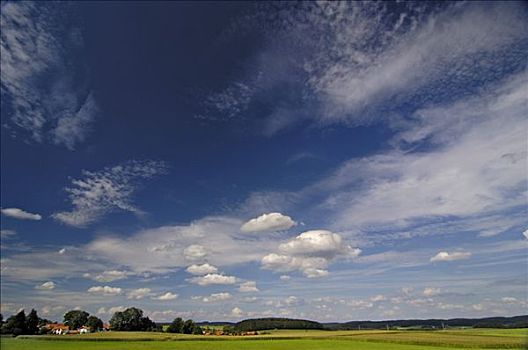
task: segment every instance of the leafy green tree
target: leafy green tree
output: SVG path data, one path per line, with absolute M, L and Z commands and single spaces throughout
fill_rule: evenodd
M 192 334 L 198 335 L 202 335 L 203 333 L 203 331 L 201 327 L 195 324 L 194 325 L 194 326 Z
M 6 321 L 2 328 L 2 334 L 10 334 L 17 335 L 26 334 L 27 332 L 26 318 L 24 310 L 22 310 L 15 315 L 10 316 Z
M 186 320 L 183 325 L 182 329 L 182 333 L 187 334 L 192 334 L 195 327 L 195 324 L 193 320 Z
M 132 307 L 125 310 L 121 312 L 115 312 L 110 321 L 110 325 L 112 329 L 122 331 L 151 331 L 156 330 L 156 324 L 147 317 L 143 317 L 143 311 L 137 308 Z
M 174 319 L 167 329 L 166 332 L 171 333 L 182 333 L 183 326 L 184 322 L 183 322 L 182 318 L 179 317 Z
M 26 325 L 27 333 L 30 334 L 37 334 L 38 332 L 39 318 L 35 309 L 32 309 L 31 311 L 26 318 Z
M 93 316 L 89 316 L 85 325 L 89 327 L 91 332 L 94 332 L 102 328 L 103 328 L 103 321 L 97 317 L 92 315 Z
M 86 312 L 81 310 L 69 310 L 64 316 L 64 324 L 68 326 L 69 326 L 70 329 L 77 329 L 85 325 L 88 319 L 89 313 Z

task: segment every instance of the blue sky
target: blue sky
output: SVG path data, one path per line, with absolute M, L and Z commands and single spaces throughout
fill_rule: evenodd
M 158 322 L 180 317 L 198 320 L 230 320 L 266 316 L 302 317 L 322 321 L 405 318 L 506 316 L 527 313 L 527 89 L 528 9 L 525 3 L 314 3 L 145 3 L 55 3 L 3 2 L 1 17 L 1 142 L 2 314 L 35 307 L 42 316 L 59 320 L 68 309 L 80 307 L 105 319 L 126 306 L 138 306 Z

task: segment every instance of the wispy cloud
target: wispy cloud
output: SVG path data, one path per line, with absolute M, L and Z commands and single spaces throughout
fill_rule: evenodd
M 28 2 L 2 2 L 1 21 L 2 26 L 1 43 L 2 54 L 1 59 L 2 70 L 1 74 L 2 102 L 9 106 L 8 112 L 11 123 L 7 125 L 14 134 L 28 134 L 30 139 L 37 142 L 49 142 L 64 146 L 71 150 L 85 140 L 97 113 L 97 106 L 93 94 L 88 87 L 86 74 L 78 74 L 83 70 L 82 63 L 76 60 L 74 72 L 71 63 L 83 46 L 83 40 L 80 28 L 65 24 L 70 22 L 60 20 L 62 14 L 58 4 L 26 1 Z
M 35 286 L 35 289 L 42 290 L 53 290 L 55 287 L 55 283 L 52 281 L 47 281 L 49 282 L 45 282 L 39 285 Z
M 207 296 L 193 296 L 192 299 L 195 300 L 199 300 L 205 303 L 223 302 L 232 298 L 231 294 L 227 292 L 221 292 L 219 293 L 212 293 L 211 295 Z
M 117 210 L 128 211 L 137 214 L 142 214 L 141 210 L 133 205 L 132 201 L 132 197 L 134 193 L 140 185 L 139 180 L 144 179 L 148 179 L 160 174 L 164 174 L 167 168 L 164 162 L 156 161 L 131 161 L 112 167 L 108 167 L 96 172 L 84 171 L 82 179 L 76 179 L 72 180 L 72 186 L 65 189 L 74 208 L 72 211 L 60 212 L 55 213 L 51 216 L 57 220 L 68 225 L 79 227 L 84 227 L 98 220 L 106 214 Z
M 152 297 L 152 299 L 162 301 L 168 301 L 173 300 L 178 298 L 178 294 L 173 293 L 169 292 L 165 292 L 167 293 L 164 293 L 154 297 Z
M 409 103 L 432 104 L 466 95 L 513 72 L 524 70 L 525 33 L 528 29 L 525 14 L 518 3 L 473 3 L 455 4 L 403 3 L 396 14 L 387 3 L 359 2 L 310 2 L 299 5 L 287 2 L 279 4 L 259 4 L 254 13 L 237 20 L 233 27 L 238 28 L 224 37 L 229 39 L 256 32 L 262 40 L 260 48 L 247 64 L 250 68 L 234 80 L 251 94 L 231 94 L 232 88 L 212 95 L 225 103 L 209 104 L 208 114 L 213 118 L 233 119 L 235 115 L 241 116 L 255 102 L 267 106 L 267 115 L 258 115 L 266 120 L 263 128 L 261 121 L 257 124 L 264 134 L 270 136 L 301 121 L 311 120 L 318 125 L 337 123 L 356 125 L 368 124 L 399 112 L 399 108 Z M 300 92 L 284 94 L 284 89 Z
M 36 214 L 28 212 L 22 209 L 16 208 L 1 208 L 1 213 L 6 216 L 9 217 L 22 220 L 35 220 L 37 221 L 42 219 L 42 217 L 40 214 Z
M 431 262 L 444 261 L 451 261 L 458 260 L 467 259 L 471 256 L 471 252 L 452 252 L 450 253 L 445 251 L 441 251 L 434 256 L 430 259 Z

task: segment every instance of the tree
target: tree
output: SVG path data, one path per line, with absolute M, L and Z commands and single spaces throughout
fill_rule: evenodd
M 32 309 L 30 313 L 28 315 L 26 319 L 26 324 L 27 334 L 37 334 L 38 332 L 39 318 L 35 309 Z
M 22 310 L 15 315 L 10 316 L 6 321 L 2 328 L 2 334 L 10 334 L 17 335 L 26 334 L 27 332 L 26 318 L 24 310 Z
M 26 311 L 22 310 L 17 314 L 15 316 L 15 326 L 13 330 L 13 334 L 15 335 L 26 334 L 27 332 L 26 319 L 25 312 Z
M 89 316 L 85 325 L 89 327 L 91 332 L 94 332 L 102 328 L 103 328 L 103 321 L 97 317 L 92 315 L 93 316 Z
M 195 324 L 194 325 L 194 326 L 192 334 L 198 335 L 202 335 L 203 333 L 203 331 L 201 327 Z
M 174 319 L 167 329 L 166 332 L 173 333 L 182 333 L 183 326 L 184 322 L 183 322 L 182 318 L 179 317 Z
M 147 317 L 143 317 L 143 311 L 139 309 L 133 307 L 125 310 L 121 312 L 116 312 L 110 320 L 110 324 L 111 328 L 115 330 L 126 331 L 149 331 L 156 330 L 156 324 Z
M 195 327 L 195 324 L 193 320 L 186 320 L 183 325 L 182 329 L 182 333 L 187 334 L 192 334 Z
M 64 321 L 65 325 L 69 326 L 70 329 L 77 329 L 85 325 L 88 319 L 89 313 L 86 312 L 81 310 L 72 310 L 67 312 L 64 316 Z

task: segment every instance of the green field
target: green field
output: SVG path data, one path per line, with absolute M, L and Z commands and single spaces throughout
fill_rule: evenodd
M 112 332 L 83 335 L 49 336 L 22 336 L 17 338 L 1 337 L 1 350 L 11 350 L 40 349 L 44 350 L 89 349 L 115 349 L 124 350 L 147 349 L 217 350 L 280 350 L 284 349 L 329 350 L 405 350 L 474 349 L 527 349 L 528 329 L 460 329 L 462 330 L 424 331 L 398 330 L 394 331 L 285 331 L 271 331 L 264 335 L 239 337 L 231 336 L 201 336 L 160 333 L 128 332 Z

